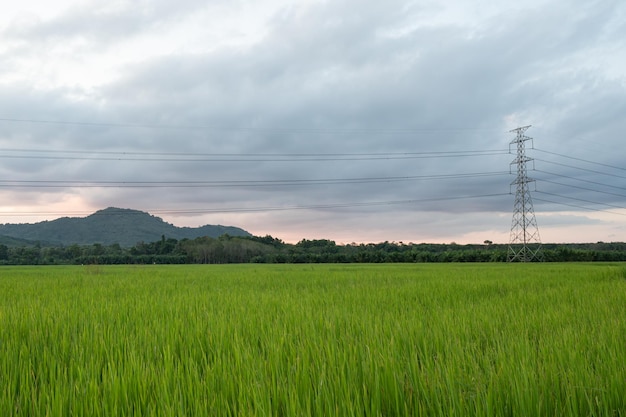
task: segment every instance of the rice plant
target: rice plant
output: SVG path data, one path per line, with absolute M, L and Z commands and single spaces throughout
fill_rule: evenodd
M 109 267 L 9 267 L 0 269 L 0 411 L 7 416 L 243 416 L 345 416 L 501 416 L 505 415 L 560 416 L 626 416 L 626 281 L 622 264 L 443 264 L 395 265 L 248 265 Z

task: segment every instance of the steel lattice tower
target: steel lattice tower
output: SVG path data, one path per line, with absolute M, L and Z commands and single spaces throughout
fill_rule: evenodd
M 542 259 L 540 251 L 541 245 L 538 228 L 534 212 L 533 205 L 529 188 L 529 183 L 535 181 L 527 176 L 527 163 L 534 160 L 526 156 L 526 150 L 525 145 L 527 141 L 533 139 L 524 135 L 524 132 L 531 127 L 530 125 L 511 130 L 512 133 L 516 133 L 516 138 L 510 142 L 509 151 L 511 151 L 511 145 L 516 145 L 517 151 L 517 157 L 510 163 L 517 166 L 517 177 L 511 184 L 511 186 L 515 185 L 516 190 L 514 208 L 510 236 L 510 240 L 507 258 L 509 262 L 524 262 L 541 261 Z

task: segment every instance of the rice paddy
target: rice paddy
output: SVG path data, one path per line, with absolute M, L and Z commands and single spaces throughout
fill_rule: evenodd
M 0 271 L 0 414 L 10 416 L 525 416 L 626 416 L 626 264 L 425 264 L 337 265 L 280 265 L 3 267 Z

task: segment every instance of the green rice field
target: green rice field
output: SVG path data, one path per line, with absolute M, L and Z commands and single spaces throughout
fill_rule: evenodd
M 626 416 L 626 264 L 548 264 L 522 264 L 247 265 L 0 267 L 0 416 Z

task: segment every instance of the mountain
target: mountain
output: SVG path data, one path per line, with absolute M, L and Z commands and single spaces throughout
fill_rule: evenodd
M 185 227 L 178 227 L 164 221 L 160 218 L 138 210 L 109 207 L 82 218 L 75 218 L 65 217 L 50 221 L 45 221 L 33 224 L 8 224 L 0 225 L 0 241 L 10 241 L 21 242 L 28 241 L 39 242 L 43 245 L 69 245 L 73 244 L 86 245 L 97 243 L 108 245 L 117 243 L 124 247 L 129 247 L 141 242 L 152 242 L 160 240 L 162 236 L 179 240 L 185 238 L 192 239 L 205 236 L 216 237 L 226 234 L 233 236 L 252 236 L 246 231 L 238 227 L 215 225 L 207 225 L 195 228 Z
M 37 241 L 32 241 L 25 239 L 16 238 L 8 236 L 0 235 L 0 245 L 3 245 L 9 247 L 17 247 L 32 246 L 36 245 Z

